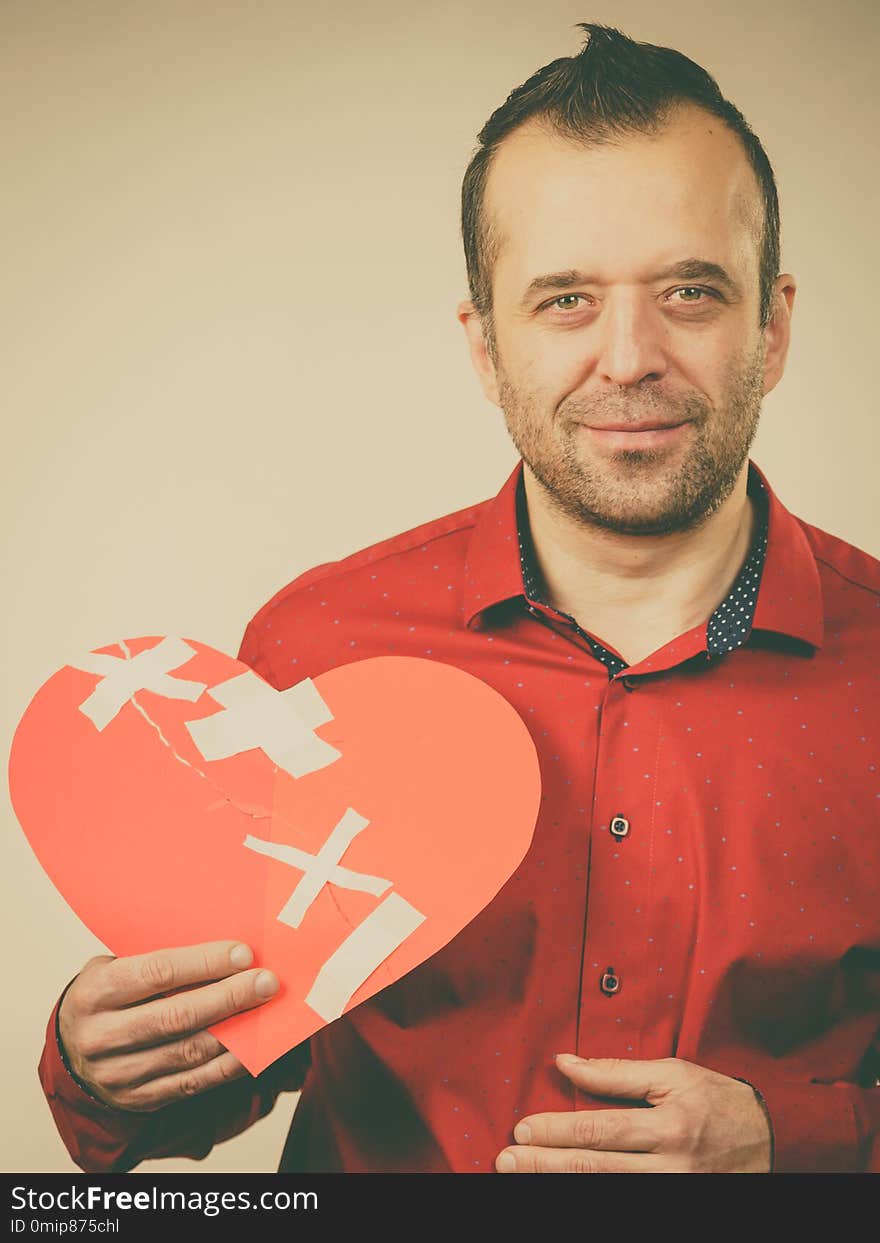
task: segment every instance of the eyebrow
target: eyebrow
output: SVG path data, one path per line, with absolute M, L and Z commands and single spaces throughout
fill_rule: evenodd
M 688 258 L 658 271 L 649 279 L 649 283 L 669 278 L 690 281 L 709 281 L 724 286 L 733 297 L 742 298 L 742 289 L 738 282 L 719 264 L 699 258 Z M 601 283 L 597 277 L 575 269 L 569 269 L 557 272 L 536 276 L 529 284 L 520 303 L 521 308 L 527 306 L 537 294 L 557 289 L 564 290 L 577 286 Z

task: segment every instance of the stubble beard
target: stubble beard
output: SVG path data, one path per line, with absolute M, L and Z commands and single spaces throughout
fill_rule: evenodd
M 539 394 L 527 392 L 511 384 L 498 357 L 496 364 L 500 402 L 511 439 L 541 487 L 550 506 L 576 522 L 620 534 L 659 535 L 698 527 L 722 506 L 734 488 L 757 431 L 763 395 L 764 341 L 749 355 L 741 356 L 731 365 L 722 408 L 714 409 L 709 401 L 695 393 L 671 397 L 660 392 L 655 381 L 595 401 L 567 400 L 551 413 Z M 580 424 L 637 421 L 656 415 L 666 422 L 693 421 L 682 433 L 690 441 L 684 449 L 588 451 L 588 434 Z

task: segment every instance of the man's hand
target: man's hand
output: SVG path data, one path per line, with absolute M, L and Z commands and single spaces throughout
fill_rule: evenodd
M 254 960 L 250 948 L 236 941 L 223 941 L 120 958 L 101 956 L 91 959 L 66 992 L 59 1013 L 59 1030 L 70 1068 L 94 1096 L 110 1106 L 130 1111 L 151 1112 L 249 1073 L 206 1028 L 233 1014 L 259 1006 L 278 991 L 278 979 L 268 970 L 246 970 Z
M 570 1172 L 576 1173 L 745 1172 L 770 1172 L 771 1140 L 769 1121 L 750 1085 L 680 1059 L 666 1059 L 647 1061 L 608 1059 L 585 1060 L 566 1054 L 557 1056 L 556 1065 L 584 1094 L 644 1101 L 654 1108 L 607 1109 L 538 1114 L 522 1120 L 513 1130 L 517 1146 L 505 1149 L 496 1159 L 496 1169 L 501 1173 Z

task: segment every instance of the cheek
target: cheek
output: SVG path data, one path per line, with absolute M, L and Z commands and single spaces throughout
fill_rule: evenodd
M 757 342 L 740 332 L 738 320 L 708 326 L 706 331 L 681 334 L 671 342 L 670 360 L 689 381 L 712 397 L 713 402 L 717 402 L 736 380 L 753 366 Z
M 543 409 L 553 409 L 577 391 L 587 380 L 591 371 L 591 364 L 582 342 L 573 335 L 529 334 L 527 339 L 525 334 L 519 339 L 514 335 L 501 355 L 511 387 Z

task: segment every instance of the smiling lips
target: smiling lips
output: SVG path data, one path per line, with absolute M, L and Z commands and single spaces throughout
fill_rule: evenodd
M 641 422 L 628 422 L 610 423 L 598 426 L 586 425 L 590 430 L 601 431 L 613 431 L 636 432 L 655 430 L 668 430 L 682 425 L 683 421 L 679 421 L 675 423 L 659 421 L 646 420 Z
M 585 424 L 581 425 L 586 433 L 599 444 L 611 449 L 651 449 L 671 445 L 679 436 L 689 421 L 674 423 L 666 423 L 658 421 L 646 421 L 639 423 L 615 423 L 594 427 Z

